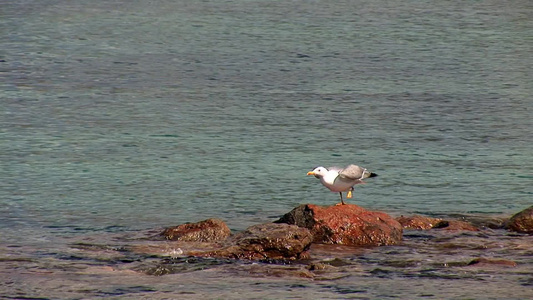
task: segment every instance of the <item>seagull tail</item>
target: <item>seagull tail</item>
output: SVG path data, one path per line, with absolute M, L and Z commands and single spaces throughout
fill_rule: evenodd
M 366 170 L 365 170 L 363 174 L 362 179 L 374 177 L 379 176 L 375 173 L 370 172 Z

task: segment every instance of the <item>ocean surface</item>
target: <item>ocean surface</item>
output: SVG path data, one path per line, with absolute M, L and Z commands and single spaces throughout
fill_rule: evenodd
M 71 1 L 0 1 L 0 299 L 83 299 L 103 297 L 161 299 L 420 299 L 525 299 L 533 295 L 532 237 L 496 230 L 450 236 L 433 233 L 407 232 L 403 245 L 370 249 L 340 249 L 342 274 L 334 278 L 255 276 L 249 262 L 201 262 L 181 273 L 153 277 L 137 270 L 160 258 L 118 255 L 111 250 L 140 242 L 130 237 L 142 236 L 169 226 L 215 217 L 224 220 L 234 232 L 252 225 L 274 221 L 300 203 L 337 204 L 339 194 L 331 193 L 306 172 L 319 165 L 338 166 L 356 163 L 380 175 L 357 187 L 349 202 L 396 216 L 416 214 L 441 217 L 482 218 L 509 217 L 533 204 L 533 2 L 527 0 L 505 1 L 245 1 Z M 507 258 L 519 264 L 514 268 L 484 270 L 450 266 L 478 257 Z M 316 257 L 327 260 L 333 256 L 327 251 L 316 251 Z M 97 250 L 79 245 L 101 245 Z M 457 247 L 445 247 L 451 238 Z M 432 240 L 444 247 L 432 247 Z

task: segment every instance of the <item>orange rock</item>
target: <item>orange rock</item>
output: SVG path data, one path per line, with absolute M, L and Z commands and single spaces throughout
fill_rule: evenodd
M 402 240 L 402 225 L 389 215 L 385 213 L 376 211 L 369 211 L 363 208 L 353 204 L 339 205 L 325 207 L 311 204 L 298 206 L 290 212 L 286 214 L 274 223 L 284 223 L 293 224 L 310 229 L 313 236 L 314 242 L 332 244 L 371 246 L 390 245 L 399 243 Z

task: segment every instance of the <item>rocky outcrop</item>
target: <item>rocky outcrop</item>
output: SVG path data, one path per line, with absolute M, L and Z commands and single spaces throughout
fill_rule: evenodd
M 232 234 L 228 227 L 222 220 L 213 218 L 195 223 L 187 223 L 173 227 L 167 228 L 160 234 L 169 240 L 193 242 L 213 242 L 225 240 Z
M 308 229 L 286 224 L 277 224 L 270 223 L 255 225 L 250 227 L 244 231 L 236 234 L 226 241 L 226 246 L 222 248 L 213 251 L 190 253 L 190 255 L 206 257 L 231 258 L 236 259 L 263 260 L 291 260 L 308 258 L 307 251 L 313 240 L 313 237 Z
M 533 206 L 530 207 L 516 214 L 511 217 L 507 224 L 507 228 L 512 231 L 523 233 L 533 234 Z
M 370 211 L 356 205 L 350 204 L 325 207 L 309 204 L 305 204 L 297 207 L 274 223 L 282 223 L 293 224 L 310 230 L 313 236 L 313 241 L 318 243 L 352 245 L 369 246 L 391 245 L 399 243 L 402 238 L 402 226 L 392 217 L 382 212 Z

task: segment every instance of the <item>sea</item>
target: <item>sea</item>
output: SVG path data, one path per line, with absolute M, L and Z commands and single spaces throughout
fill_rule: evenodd
M 0 0 L 0 299 L 533 299 L 533 237 L 487 227 L 479 232 L 406 231 L 401 245 L 371 248 L 316 246 L 314 258 L 335 268 L 335 272 L 311 278 L 256 270 L 263 268 L 300 268 L 299 262 L 289 265 L 254 262 L 162 257 L 128 253 L 129 246 L 153 242 L 148 238 L 165 227 L 219 217 L 236 233 L 252 225 L 271 222 L 301 204 L 334 205 L 339 198 L 306 173 L 317 166 L 360 165 L 379 175 L 356 187 L 351 203 L 397 216 L 414 214 L 460 220 L 507 218 L 533 204 L 533 2 L 529 0 L 412 0 L 266 1 L 262 0 L 136 1 Z M 469 265 L 477 257 L 516 262 L 516 267 Z M 165 261 L 176 271 L 159 277 L 145 271 Z

